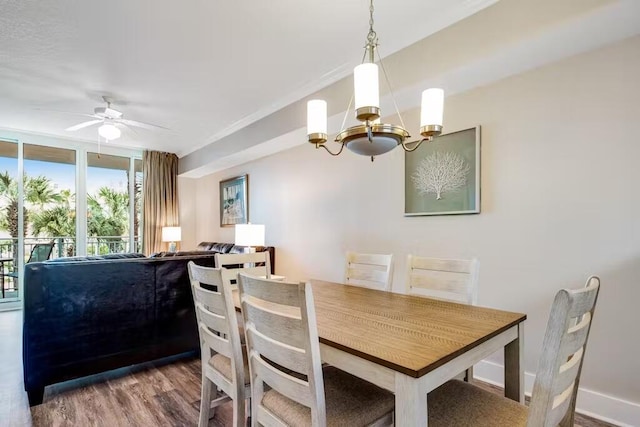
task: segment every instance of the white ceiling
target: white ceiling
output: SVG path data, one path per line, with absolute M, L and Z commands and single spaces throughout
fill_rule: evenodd
M 63 129 L 82 121 L 82 117 L 50 111 L 91 113 L 105 94 L 115 99 L 114 107 L 124 112 L 126 118 L 153 123 L 170 128 L 171 132 L 138 130 L 134 133 L 127 132 L 111 144 L 175 152 L 182 156 L 236 131 L 346 76 L 360 59 L 368 26 L 368 2 L 364 0 L 272 0 L 268 1 L 172 0 L 3 0 L 0 4 L 0 128 L 46 134 L 97 142 L 96 126 L 72 133 Z M 492 4 L 498 0 L 377 0 L 375 28 L 380 36 L 382 55 L 389 55 L 443 28 Z

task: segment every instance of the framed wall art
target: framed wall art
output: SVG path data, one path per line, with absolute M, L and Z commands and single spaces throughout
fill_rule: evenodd
M 248 223 L 248 174 L 220 181 L 220 226 L 222 227 Z
M 412 153 L 405 153 L 405 216 L 443 215 L 458 214 L 474 214 L 480 212 L 480 126 L 440 136 L 431 141 L 424 143 Z

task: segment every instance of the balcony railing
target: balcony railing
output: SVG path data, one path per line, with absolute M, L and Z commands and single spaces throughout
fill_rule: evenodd
M 18 239 L 12 238 L 0 239 L 0 259 L 6 260 L 0 266 L 2 271 L 0 283 L 4 290 L 0 295 L 0 299 L 17 298 L 18 294 L 18 281 L 13 274 L 17 268 L 17 257 Z M 101 236 L 99 237 L 88 237 L 87 242 L 87 255 L 103 255 L 115 253 L 141 252 L 141 239 L 136 237 L 130 246 L 129 238 L 120 236 Z M 77 254 L 75 237 L 63 236 L 65 237 L 24 237 L 24 251 L 25 263 L 28 262 L 31 252 L 36 244 L 54 242 L 54 246 L 50 259 L 73 256 Z

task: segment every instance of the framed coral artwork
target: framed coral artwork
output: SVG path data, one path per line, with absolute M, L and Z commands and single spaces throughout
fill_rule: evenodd
M 415 151 L 405 153 L 405 216 L 443 215 L 460 214 L 474 214 L 480 212 L 480 126 L 440 136 L 429 142 L 425 142 Z
M 220 226 L 222 227 L 248 223 L 248 174 L 221 181 L 219 190 L 220 196 Z

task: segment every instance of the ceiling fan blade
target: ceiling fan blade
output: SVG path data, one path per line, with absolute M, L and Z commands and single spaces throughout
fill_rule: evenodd
M 134 129 L 134 127 L 128 125 L 120 121 L 118 121 L 118 126 L 122 128 L 127 130 L 127 132 L 131 132 L 131 134 L 137 138 L 140 138 L 140 134 Z
M 70 127 L 64 130 L 69 131 L 76 131 L 90 126 L 96 124 L 100 123 L 104 120 L 101 119 L 99 120 L 93 120 L 84 122 Z
M 127 119 L 118 119 L 114 120 L 116 121 L 129 126 L 133 126 L 143 128 L 149 130 L 155 130 L 159 129 L 166 130 L 171 130 L 167 128 L 162 126 L 141 122 Z
M 35 108 L 35 110 L 45 112 L 50 112 L 54 113 L 70 115 L 86 117 L 95 118 L 99 118 L 101 117 L 94 115 L 96 114 L 91 114 L 72 112 L 56 110 L 52 110 L 39 108 Z

